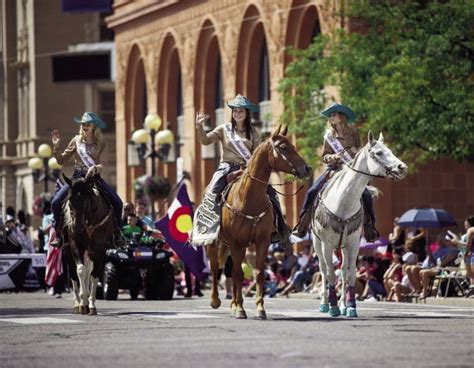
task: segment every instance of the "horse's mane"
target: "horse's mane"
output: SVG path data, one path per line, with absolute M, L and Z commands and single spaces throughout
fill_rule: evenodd
M 73 208 L 71 201 L 67 197 L 64 207 L 64 225 L 70 233 L 71 232 L 75 224 L 72 214 Z M 71 187 L 68 191 L 72 191 L 75 184 L 81 184 L 89 187 L 94 195 L 98 195 L 98 190 L 96 189 L 94 181 L 89 182 L 82 178 L 79 178 L 73 182 Z M 89 202 L 93 198 L 88 198 Z

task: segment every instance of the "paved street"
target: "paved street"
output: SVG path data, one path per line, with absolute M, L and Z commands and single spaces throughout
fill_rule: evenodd
M 254 299 L 245 300 L 249 320 L 234 320 L 228 316 L 228 301 L 224 300 L 220 310 L 212 310 L 209 306 L 209 298 L 177 299 L 170 301 L 130 301 L 126 295 L 121 295 L 119 301 L 97 301 L 99 316 L 71 315 L 70 294 L 63 294 L 63 299 L 54 299 L 41 291 L 36 293 L 0 294 L 0 359 L 2 367 L 224 367 L 376 367 L 384 366 L 431 367 L 472 367 L 474 356 L 474 301 L 458 299 L 456 305 L 417 304 L 404 304 L 368 302 L 359 303 L 359 319 L 331 318 L 317 311 L 318 301 L 309 295 L 284 299 L 266 299 L 266 307 L 269 319 L 265 321 L 254 320 Z

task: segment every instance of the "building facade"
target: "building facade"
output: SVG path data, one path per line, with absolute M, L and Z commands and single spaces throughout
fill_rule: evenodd
M 254 118 L 259 122 L 262 133 L 266 134 L 277 125 L 283 108 L 277 88 L 290 59 L 285 50 L 289 47 L 305 48 L 316 34 L 327 32 L 335 27 L 351 27 L 351 23 L 341 16 L 338 0 L 181 0 L 145 1 L 116 0 L 113 6 L 113 15 L 107 18 L 107 24 L 115 31 L 116 59 L 116 123 L 118 192 L 124 198 L 133 199 L 133 181 L 148 168 L 128 166 L 130 151 L 128 144 L 133 131 L 142 127 L 146 114 L 157 114 L 162 118 L 164 127 L 171 129 L 177 138 L 174 151 L 168 160 L 157 162 L 158 173 L 176 182 L 176 157 L 182 157 L 185 171 L 190 173 L 190 196 L 195 202 L 199 200 L 218 163 L 218 148 L 200 146 L 195 133 L 195 113 L 202 110 L 210 116 L 209 129 L 230 120 L 230 112 L 225 103 L 239 93 L 245 95 L 260 106 L 260 114 Z M 394 217 L 413 207 L 424 206 L 445 208 L 454 214 L 460 222 L 468 214 L 474 213 L 474 199 L 468 195 L 468 190 L 474 181 L 472 165 L 443 160 L 428 164 L 403 182 L 374 181 L 385 193 L 376 203 L 378 226 L 384 235 L 390 232 Z M 294 226 L 304 193 L 281 198 L 288 223 Z M 285 189 L 287 195 L 297 190 L 294 185 Z M 272 182 L 283 181 L 277 175 Z
M 99 12 L 69 13 L 62 6 L 59 0 L 1 0 L 0 7 L 2 37 L 0 41 L 2 62 L 0 66 L 1 89 L 0 120 L 0 200 L 5 208 L 11 206 L 18 210 L 22 209 L 31 214 L 33 198 L 44 190 L 43 183 L 34 183 L 31 169 L 27 165 L 29 159 L 37 155 L 38 145 L 51 142 L 51 130 L 60 129 L 61 145 L 64 149 L 70 140 L 78 131 L 78 126 L 73 120 L 74 115 L 80 117 L 84 111 L 95 111 L 107 121 L 108 127 L 104 135 L 109 147 L 109 169 L 105 177 L 115 186 L 115 93 L 110 64 L 113 47 L 113 34 L 105 25 L 105 15 Z M 93 75 L 87 72 L 95 69 L 91 66 L 102 67 L 102 74 Z M 68 175 L 72 174 L 71 163 L 62 170 Z M 50 181 L 48 189 L 50 193 L 54 190 L 55 184 Z M 39 224 L 39 217 L 32 222 Z

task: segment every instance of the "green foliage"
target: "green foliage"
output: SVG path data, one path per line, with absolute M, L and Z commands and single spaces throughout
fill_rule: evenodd
M 321 145 L 325 121 L 318 116 L 323 106 L 328 104 L 328 93 L 322 86 L 335 86 L 339 89 L 342 101 L 356 112 L 363 131 L 383 132 L 395 152 L 411 163 L 416 163 L 445 156 L 458 160 L 474 160 L 474 116 L 473 31 L 474 7 L 472 1 L 453 0 L 442 2 L 431 2 L 408 1 L 390 4 L 386 1 L 352 1 L 349 15 L 365 26 L 363 33 L 349 33 L 339 30 L 329 35 L 319 35 L 307 50 L 291 50 L 294 60 L 288 67 L 279 87 L 286 109 L 282 119 L 296 135 L 298 144 L 306 158 L 314 163 L 317 147 Z

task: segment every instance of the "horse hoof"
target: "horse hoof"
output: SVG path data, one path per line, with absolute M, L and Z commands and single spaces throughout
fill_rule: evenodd
M 265 320 L 267 319 L 266 312 L 263 310 L 258 310 L 256 314 L 255 318 L 261 320 Z
M 357 312 L 355 308 L 350 307 L 348 308 L 347 309 L 345 315 L 348 317 L 358 317 Z
M 329 315 L 332 317 L 337 317 L 341 315 L 341 311 L 340 311 L 339 307 L 335 306 L 337 307 L 330 307 L 329 310 Z
M 73 314 L 80 314 L 80 308 L 79 306 L 75 306 L 74 308 L 73 306 Z
M 236 310 L 235 314 L 235 318 L 238 319 L 247 319 L 247 317 L 246 313 L 243 309 L 241 310 Z
M 219 299 L 215 300 L 211 300 L 210 306 L 214 309 L 218 309 L 221 305 L 221 300 Z
M 323 313 L 327 313 L 329 310 L 329 304 L 320 304 L 319 309 L 319 311 Z
M 90 311 L 88 306 L 80 306 L 80 314 L 83 315 L 87 315 L 89 312 Z
M 90 310 L 88 314 L 89 316 L 96 315 L 97 315 L 97 309 L 95 308 L 90 308 Z

